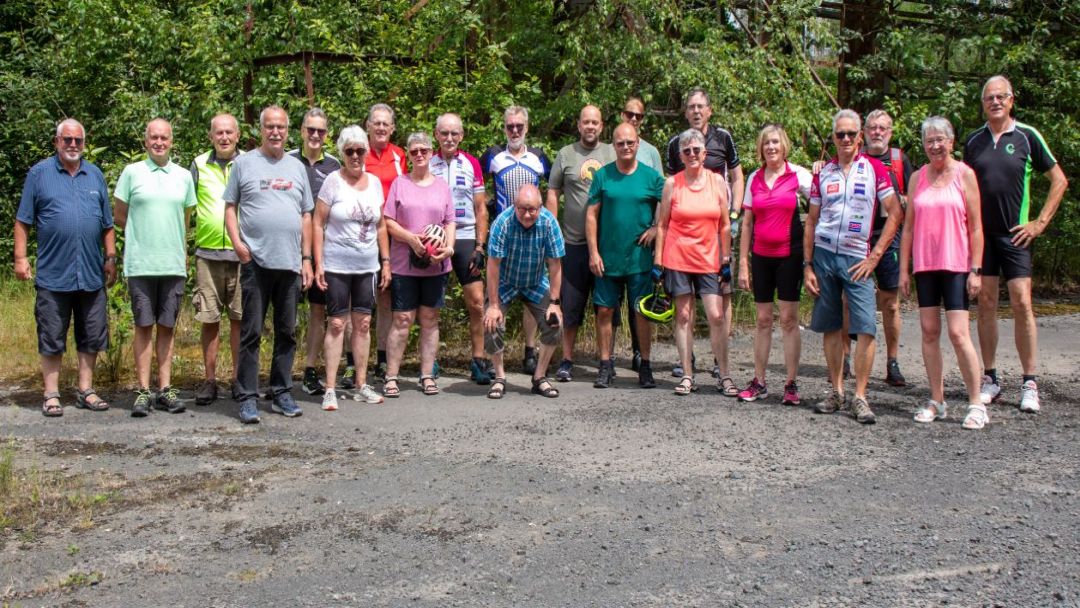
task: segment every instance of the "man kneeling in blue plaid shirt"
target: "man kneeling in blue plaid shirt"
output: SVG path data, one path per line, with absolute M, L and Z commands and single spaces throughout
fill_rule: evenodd
M 488 395 L 492 399 L 501 399 L 506 389 L 504 359 L 505 313 L 514 300 L 520 298 L 538 323 L 541 344 L 537 366 L 532 379 L 532 393 L 552 398 L 560 394 L 546 374 L 555 347 L 559 340 L 562 317 L 559 294 L 561 282 L 561 259 L 565 254 L 564 242 L 556 217 L 542 206 L 540 192 L 535 186 L 528 184 L 521 187 L 512 208 L 505 209 L 491 225 L 488 248 L 487 275 L 488 300 L 484 318 L 485 348 L 491 357 L 495 373 Z

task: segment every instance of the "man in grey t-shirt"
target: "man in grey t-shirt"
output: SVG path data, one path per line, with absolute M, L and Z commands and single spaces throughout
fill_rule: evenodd
M 261 334 L 268 307 L 274 307 L 274 344 L 270 375 L 270 391 L 273 398 L 272 411 L 292 418 L 303 414 L 290 394 L 295 353 L 295 318 L 300 289 L 309 287 L 312 280 L 311 248 L 313 199 L 304 165 L 294 157 L 284 154 L 289 124 L 287 112 L 277 106 L 268 106 L 260 115 L 261 144 L 259 148 L 236 159 L 222 198 L 226 203 L 225 226 L 241 264 L 241 286 L 243 307 L 241 341 L 238 356 L 237 390 L 240 401 L 240 420 L 245 423 L 260 422 L 256 404 Z
M 547 209 L 557 210 L 560 193 L 564 200 L 560 223 L 565 241 L 566 254 L 563 260 L 563 271 L 561 284 L 562 308 L 564 314 L 562 340 L 563 357 L 556 374 L 557 380 L 565 382 L 572 379 L 573 353 L 577 330 L 583 321 L 593 281 L 589 266 L 589 256 L 585 233 L 586 210 L 593 174 L 603 166 L 616 160 L 612 145 L 598 141 L 603 125 L 601 112 L 596 106 L 588 105 L 580 111 L 578 125 L 579 141 L 561 148 L 551 169 L 547 197 Z

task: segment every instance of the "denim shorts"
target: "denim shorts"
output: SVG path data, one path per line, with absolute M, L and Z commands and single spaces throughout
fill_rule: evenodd
M 815 302 L 810 326 L 813 331 L 823 333 L 839 330 L 843 327 L 843 295 L 847 294 L 849 310 L 849 333 L 876 335 L 876 302 L 874 281 L 869 277 L 861 281 L 853 281 L 848 271 L 850 267 L 861 261 L 858 257 L 833 253 L 815 246 L 813 261 L 813 266 L 817 279 L 820 293 Z

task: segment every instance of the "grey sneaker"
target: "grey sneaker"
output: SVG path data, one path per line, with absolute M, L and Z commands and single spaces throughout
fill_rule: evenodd
M 844 398 L 838 391 L 831 391 L 826 399 L 816 404 L 814 408 L 814 412 L 821 414 L 832 414 L 843 408 L 844 404 Z
M 855 396 L 851 405 L 851 411 L 852 415 L 859 423 L 868 425 L 876 423 L 876 419 L 875 415 L 868 404 L 865 398 Z
M 255 424 L 260 422 L 256 399 L 253 397 L 242 401 L 240 405 L 239 417 L 242 423 L 247 424 Z
M 346 366 L 339 383 L 339 387 L 343 390 L 352 390 L 355 388 L 356 370 L 354 366 Z
M 148 388 L 141 388 L 136 390 L 136 397 L 132 407 L 131 417 L 146 417 L 150 412 L 151 406 L 154 399 L 152 394 Z
M 297 405 L 289 392 L 284 392 L 274 396 L 271 409 L 274 413 L 278 413 L 290 418 L 301 416 L 303 412 L 301 408 Z
M 365 403 L 372 404 L 380 404 L 384 402 L 384 396 L 376 391 L 371 385 L 363 384 L 358 391 L 355 392 L 353 396 L 354 400 Z
M 195 404 L 199 406 L 207 406 L 217 399 L 218 395 L 218 386 L 216 380 L 211 380 L 207 379 L 195 394 Z
M 614 374 L 613 364 L 609 361 L 601 361 L 596 379 L 594 382 L 594 388 L 609 388 L 613 380 Z
M 185 412 L 186 408 L 179 398 L 177 390 L 170 385 L 161 389 L 153 406 L 156 409 L 166 411 L 173 414 Z
M 573 362 L 565 359 L 561 361 L 561 362 L 555 375 L 556 379 L 560 382 L 570 382 L 572 379 Z

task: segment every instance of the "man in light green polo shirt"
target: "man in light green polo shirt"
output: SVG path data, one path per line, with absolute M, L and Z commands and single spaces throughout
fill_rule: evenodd
M 185 408 L 171 384 L 171 362 L 173 351 L 175 323 L 183 296 L 186 276 L 186 228 L 197 201 L 191 174 L 168 159 L 174 140 L 171 124 L 163 119 L 153 119 L 145 129 L 145 146 L 150 158 L 126 166 L 114 190 L 114 223 L 124 231 L 124 273 L 128 280 L 135 330 L 133 342 L 138 385 L 131 416 L 144 417 L 152 407 L 173 413 L 183 412 Z M 155 347 L 158 363 L 159 392 L 155 399 L 149 390 L 151 353 L 150 346 L 155 324 L 157 328 Z

